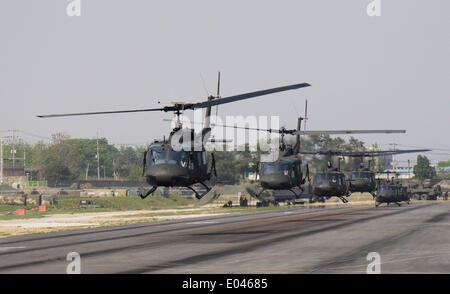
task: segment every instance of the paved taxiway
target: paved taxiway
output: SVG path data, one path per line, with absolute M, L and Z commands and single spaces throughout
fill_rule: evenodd
M 347 208 L 302 208 L 204 217 L 192 219 L 147 223 L 5 238 L 0 240 L 0 273 L 65 273 L 68 263 L 66 257 L 69 252 L 78 252 L 81 256 L 81 273 L 365 273 L 369 262 L 366 258 L 369 252 L 378 252 L 381 257 L 381 273 L 450 273 L 450 203 L 429 202 L 379 208 L 358 206 Z

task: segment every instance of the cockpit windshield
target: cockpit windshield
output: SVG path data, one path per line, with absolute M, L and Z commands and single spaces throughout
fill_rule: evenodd
M 152 150 L 148 153 L 147 162 L 148 165 L 159 164 L 166 163 L 166 153 L 167 155 L 167 163 L 171 163 L 175 164 L 180 165 L 183 167 L 187 167 L 189 162 L 189 153 L 184 151 L 179 151 L 179 152 L 167 149 L 154 149 L 156 150 Z
M 382 192 L 389 191 L 394 192 L 396 191 L 396 187 L 394 186 L 384 185 L 380 185 L 378 189 L 380 191 L 378 192 Z
M 290 169 L 291 171 L 291 167 L 289 164 L 285 163 L 269 162 L 270 163 L 265 162 L 267 163 L 262 163 L 262 167 L 261 172 L 262 175 L 273 174 L 278 174 L 289 175 Z
M 155 164 L 165 163 L 165 154 L 166 154 L 165 150 L 152 150 L 151 153 L 151 157 L 149 163 L 150 165 Z
M 373 181 L 373 178 L 372 173 L 364 172 L 353 172 L 350 174 L 350 178 L 353 180 L 361 179 L 365 179 L 371 181 Z
M 181 165 L 182 167 L 186 167 L 188 166 L 189 156 L 188 152 L 182 151 L 178 151 L 168 150 L 168 163 L 171 163 Z
M 316 184 L 324 182 L 329 182 L 327 181 L 334 183 L 342 183 L 342 180 L 339 174 L 331 174 L 319 173 L 314 176 L 314 181 Z

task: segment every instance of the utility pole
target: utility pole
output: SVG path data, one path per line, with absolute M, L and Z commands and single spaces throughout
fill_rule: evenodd
M 116 179 L 116 174 L 115 165 L 115 161 L 113 158 L 113 166 L 112 164 L 113 172 L 113 177 L 115 181 Z
M 395 171 L 396 169 L 396 163 L 394 155 L 392 155 L 393 170 Z M 392 146 L 393 146 L 393 151 L 396 151 L 396 147 L 397 145 L 394 140 L 394 143 L 389 144 Z
M 89 164 L 88 162 L 86 170 L 85 179 L 87 182 L 88 178 L 89 168 Z
M 4 162 L 3 149 L 3 139 L 6 138 L 10 138 L 10 136 L 5 136 L 0 138 L 0 183 L 2 183 L 4 182 L 4 178 L 3 175 L 4 175 L 3 171 L 4 167 L 3 162 Z
M 11 151 L 12 155 L 12 163 L 14 169 L 15 166 L 15 153 L 16 155 L 15 142 L 16 138 L 15 133 L 17 130 L 15 129 L 13 129 L 8 131 L 12 132 L 12 147 Z
M 4 139 L 0 138 L 0 183 L 3 183 L 3 140 Z
M 99 145 L 98 132 L 97 135 L 97 166 L 98 176 L 98 180 L 100 180 L 100 165 L 99 150 Z
M 411 178 L 411 172 L 410 161 L 408 158 L 408 178 Z

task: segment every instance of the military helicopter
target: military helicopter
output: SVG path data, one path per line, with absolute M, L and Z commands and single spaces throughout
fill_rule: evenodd
M 401 206 L 400 202 L 406 202 L 408 205 L 410 202 L 410 194 L 406 186 L 404 186 L 392 176 L 391 180 L 387 179 L 388 180 L 383 180 L 379 179 L 378 182 L 375 195 L 375 207 L 377 207 L 383 203 L 385 203 L 389 206 L 390 203 L 395 203 L 399 206 Z
M 289 130 L 283 127 L 279 129 L 264 129 L 236 126 L 232 126 L 217 124 L 211 124 L 212 126 L 230 128 L 251 130 L 268 132 L 273 133 L 279 133 L 281 137 L 278 150 L 278 160 L 267 162 L 259 162 L 256 169 L 257 177 L 259 177 L 259 182 L 256 188 L 262 187 L 261 191 L 257 192 L 254 187 L 247 186 L 246 189 L 249 194 L 263 203 L 277 202 L 269 195 L 263 194 L 267 190 L 287 190 L 291 192 L 298 198 L 302 191 L 301 185 L 305 182 L 302 169 L 302 159 L 297 154 L 300 147 L 300 135 L 297 135 L 297 139 L 294 146 L 286 143 L 284 139 L 285 135 L 292 134 L 300 129 L 303 118 L 301 116 L 298 120 L 298 128 L 295 130 Z M 299 188 L 301 190 L 296 192 Z
M 432 151 L 429 149 L 417 149 L 413 150 L 404 150 L 372 151 L 362 152 L 348 153 L 344 156 L 360 158 L 360 162 L 359 169 L 355 171 L 348 172 L 349 190 L 349 194 L 357 192 L 363 193 L 366 192 L 371 194 L 375 198 L 376 187 L 375 172 L 371 170 L 371 164 L 372 160 L 368 160 L 368 164 L 367 168 L 364 164 L 363 158 L 367 157 L 371 157 L 371 158 L 380 156 L 389 155 L 411 153 Z
M 144 112 L 154 112 L 158 111 L 167 112 L 173 112 L 177 118 L 177 124 L 170 134 L 168 140 L 156 141 L 150 144 L 144 155 L 143 170 L 143 175 L 147 181 L 152 187 L 148 190 L 141 188 L 139 194 L 142 199 L 153 193 L 159 186 L 168 187 L 184 187 L 188 188 L 194 192 L 197 199 L 200 199 L 212 190 L 205 182 L 211 179 L 212 175 L 216 175 L 214 155 L 212 153 L 212 160 L 210 168 L 206 154 L 205 144 L 208 140 L 211 132 L 210 124 L 211 108 L 213 106 L 234 102 L 275 93 L 298 89 L 311 86 L 307 83 L 296 84 L 253 92 L 222 98 L 213 96 L 209 96 L 207 101 L 196 103 L 175 102 L 172 106 L 167 106 L 160 108 L 126 110 L 62 114 L 38 115 L 39 118 L 49 118 L 75 116 L 96 115 Z M 197 135 L 193 129 L 183 128 L 180 120 L 180 116 L 184 111 L 189 110 L 201 109 L 206 107 L 206 111 L 203 129 Z M 200 184 L 207 190 L 200 194 L 192 187 L 195 184 Z
M 302 167 L 302 158 L 299 154 L 321 154 L 317 152 L 304 152 L 300 150 L 301 143 L 300 138 L 301 135 L 316 135 L 361 134 L 398 133 L 405 133 L 405 130 L 301 130 L 301 122 L 306 119 L 307 105 L 306 103 L 305 112 L 305 117 L 298 117 L 297 129 L 287 129 L 283 127 L 279 129 L 266 129 L 236 126 L 216 125 L 216 126 L 267 132 L 280 134 L 279 155 L 276 160 L 263 162 L 258 163 L 256 172 L 258 183 L 254 186 L 247 186 L 246 191 L 253 197 L 264 202 L 273 202 L 273 197 L 264 193 L 268 190 L 272 190 L 279 191 L 283 190 L 290 191 L 295 197 L 295 199 L 300 199 L 300 195 L 304 192 L 304 185 L 307 179 L 310 183 L 309 170 L 309 166 L 306 164 L 306 173 L 304 178 Z M 345 174 L 332 168 L 330 161 L 329 172 L 325 175 L 315 175 L 315 184 L 312 189 L 313 194 L 318 197 L 342 195 L 347 194 L 347 187 L 345 179 Z M 323 180 L 326 180 L 333 184 L 342 182 L 342 184 L 335 187 L 329 191 L 324 186 Z M 284 139 L 286 135 L 296 135 L 295 145 L 287 144 Z M 327 154 L 332 155 L 329 151 Z
M 369 156 L 374 157 L 376 156 L 428 151 L 424 149 L 422 150 L 415 150 L 361 151 L 310 151 L 299 151 L 303 154 L 318 155 L 324 155 L 328 156 L 326 169 L 322 172 L 316 173 L 313 178 L 313 182 L 309 189 L 311 191 L 310 196 L 310 203 L 318 201 L 322 202 L 334 196 L 338 197 L 343 203 L 347 203 L 348 201 L 345 197 L 350 196 L 352 192 L 373 192 L 376 190 L 375 173 L 369 170 L 352 172 L 347 180 L 345 173 L 340 170 L 340 163 L 343 157 L 365 157 Z M 338 160 L 339 164 L 337 168 L 333 167 L 331 159 L 331 156 L 339 156 Z M 389 132 L 396 132 L 394 131 L 386 131 Z

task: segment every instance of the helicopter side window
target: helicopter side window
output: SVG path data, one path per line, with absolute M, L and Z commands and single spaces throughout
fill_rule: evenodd
M 147 166 L 151 166 L 153 164 L 152 157 L 152 153 L 153 152 L 149 151 L 145 153 L 146 158 L 145 162 Z

